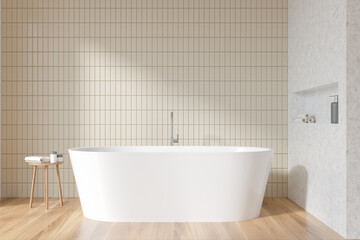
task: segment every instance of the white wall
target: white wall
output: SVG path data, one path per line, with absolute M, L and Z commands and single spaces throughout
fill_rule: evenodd
M 353 239 L 360 239 L 360 184 L 359 180 L 360 170 L 360 43 L 360 0 L 321 0 L 317 1 L 305 0 L 290 0 L 289 5 L 289 149 L 289 198 L 294 201 L 345 237 Z M 324 100 L 328 95 L 339 94 L 339 125 L 329 124 L 330 108 L 330 101 Z M 316 124 L 308 124 L 294 123 L 293 118 L 301 112 L 315 113 L 320 121 Z
M 346 103 L 346 0 L 289 0 L 289 7 L 289 134 L 289 198 L 294 201 L 343 236 L 346 234 Z M 330 124 L 330 109 L 331 99 L 328 95 L 339 94 L 340 114 L 339 112 L 340 123 L 336 125 Z M 315 124 L 306 124 L 294 122 L 294 118 L 301 113 L 314 113 L 319 121 Z
M 1 0 L 0 1 L 0 137 L 1 135 Z M 2 195 L 1 181 L 2 177 L 1 174 L 2 170 L 1 165 L 1 137 L 0 140 L 0 198 Z
M 360 173 L 360 94 L 360 4 L 359 0 L 348 0 L 347 3 L 347 142 L 347 221 L 347 238 L 360 238 L 360 183 L 359 179 Z

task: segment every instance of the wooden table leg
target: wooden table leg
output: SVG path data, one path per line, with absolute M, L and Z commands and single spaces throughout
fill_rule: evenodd
M 31 190 L 30 201 L 29 208 L 32 208 L 33 196 L 34 192 L 35 182 L 36 174 L 37 166 L 35 166 L 33 167 L 33 171 L 32 186 Z
M 46 164 L 45 169 L 45 205 L 47 211 L 48 208 L 48 167 Z
M 60 199 L 60 205 L 63 206 L 63 202 L 62 193 L 61 187 L 60 176 L 59 167 L 60 166 L 56 165 L 57 174 L 58 182 L 59 195 Z

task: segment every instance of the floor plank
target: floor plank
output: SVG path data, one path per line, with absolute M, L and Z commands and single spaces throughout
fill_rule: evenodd
M 29 198 L 0 198 L 0 239 L 106 239 L 120 239 L 129 240 L 134 239 L 163 240 L 205 240 L 234 239 L 239 240 L 294 239 L 308 240 L 321 239 L 344 239 L 317 219 L 286 198 L 265 198 L 260 217 L 255 219 L 240 222 L 218 223 L 113 223 L 93 221 L 83 217 L 79 200 L 78 198 L 70 198 L 64 199 L 64 208 L 59 205 L 58 199 L 50 199 L 48 212 L 44 207 L 43 199 L 34 199 L 33 208 L 28 208 Z

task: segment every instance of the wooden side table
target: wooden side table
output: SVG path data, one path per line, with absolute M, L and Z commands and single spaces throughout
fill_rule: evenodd
M 32 184 L 30 200 L 29 208 L 32 208 L 33 197 L 35 184 L 36 172 L 38 166 L 44 166 L 45 168 L 45 187 L 44 200 L 46 209 L 48 209 L 48 166 L 50 165 L 54 165 L 56 166 L 58 182 L 59 195 L 60 199 L 60 205 L 63 206 L 62 192 L 61 187 L 60 177 L 59 166 L 61 164 L 63 164 L 63 162 L 57 162 L 55 163 L 27 163 L 32 166 L 33 166 L 33 173 Z

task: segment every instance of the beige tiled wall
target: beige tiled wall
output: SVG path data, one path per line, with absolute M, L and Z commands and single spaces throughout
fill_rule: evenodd
M 266 196 L 287 196 L 287 0 L 281 0 L 49 0 L 2 0 L 2 7 L 2 196 L 29 196 L 32 171 L 23 161 L 26 155 L 48 154 L 52 149 L 65 154 L 65 164 L 61 168 L 64 196 L 77 196 L 75 183 L 67 152 L 69 148 L 81 146 L 130 145 L 169 145 L 169 112 L 174 111 L 175 129 L 180 135 L 180 145 L 240 145 L 273 147 L 275 152 Z M 50 196 L 57 196 L 56 175 L 50 170 Z M 39 171 L 35 195 L 43 196 L 43 172 Z

